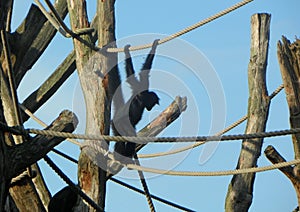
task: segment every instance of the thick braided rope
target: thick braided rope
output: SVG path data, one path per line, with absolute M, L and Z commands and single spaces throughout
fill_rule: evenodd
M 162 39 L 157 43 L 160 44 L 161 44 L 169 41 L 178 37 L 191 31 L 204 25 L 233 11 L 253 1 L 254 0 L 244 0 L 228 8 L 197 23 L 186 28 L 167 37 Z M 148 44 L 146 44 L 137 46 L 133 46 L 128 49 L 131 51 L 139 50 L 149 48 L 152 46 L 152 43 Z M 108 47 L 107 52 L 111 52 L 115 53 L 118 52 L 122 52 L 125 50 L 122 48 L 109 48 Z
M 121 142 L 127 142 L 127 141 L 139 144 L 156 143 L 180 142 L 199 142 L 222 141 L 234 140 L 249 139 L 254 139 L 270 137 L 282 136 L 300 133 L 300 128 L 293 128 L 291 129 L 281 130 L 265 132 L 254 133 L 248 134 L 239 134 L 219 136 L 220 135 L 212 136 L 202 136 L 180 137 L 143 137 L 121 136 L 97 135 L 74 134 L 65 132 L 60 132 L 48 130 L 29 129 L 25 130 L 29 133 L 37 134 L 46 136 L 50 136 L 66 138 L 72 138 L 90 140 L 101 140 Z M 1 124 L 0 127 L 1 129 Z
M 201 142 L 194 144 L 179 148 L 169 151 L 155 153 L 149 154 L 139 154 L 138 157 L 141 158 L 148 158 L 164 156 L 175 154 L 189 150 L 197 147 L 205 143 L 206 142 Z M 216 135 L 220 135 L 224 134 L 232 129 L 236 127 L 242 123 L 246 120 L 247 120 L 247 115 L 246 115 L 240 119 L 229 126 L 216 134 Z M 272 99 L 284 88 L 284 85 L 282 84 L 276 88 L 269 97 Z
M 129 169 L 139 170 L 144 172 L 148 172 L 158 174 L 170 175 L 177 176 L 223 176 L 240 174 L 253 173 L 262 172 L 272 170 L 289 166 L 298 164 L 300 163 L 300 159 L 296 159 L 298 160 L 294 160 L 287 162 L 283 162 L 262 167 L 255 167 L 240 169 L 233 170 L 219 171 L 201 172 L 181 171 L 164 170 L 140 166 L 132 164 L 129 164 L 125 166 Z

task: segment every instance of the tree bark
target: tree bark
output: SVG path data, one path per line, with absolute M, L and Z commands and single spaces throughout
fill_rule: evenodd
M 111 91 L 110 84 L 112 74 L 116 73 L 117 58 L 117 54 L 92 53 L 92 51 L 86 44 L 91 44 L 91 39 L 90 35 L 83 35 L 73 39 L 76 53 L 76 65 L 84 95 L 87 110 L 86 117 L 87 122 L 86 129 L 86 134 L 109 134 L 110 122 Z M 79 183 L 84 192 L 97 203 L 100 207 L 104 208 L 105 204 L 106 180 L 106 172 L 96 165 L 84 151 L 82 151 L 79 158 L 78 169 L 78 173 Z M 98 1 L 97 15 L 99 24 L 98 33 L 98 46 L 103 47 L 115 40 L 114 33 L 114 1 L 110 0 Z M 72 29 L 74 32 L 77 29 L 89 27 L 86 11 L 85 0 L 68 0 L 68 5 Z M 93 211 L 93 208 L 89 207 L 81 201 L 75 211 Z M 108 143 L 105 141 L 99 141 L 104 151 L 108 149 Z M 112 44 L 111 48 L 116 44 Z
M 250 60 L 248 68 L 249 99 L 248 102 L 248 120 L 245 133 L 256 133 L 265 131 L 269 108 L 269 99 L 266 86 L 266 73 L 267 59 L 269 39 L 270 15 L 266 14 L 254 14 L 251 19 L 251 39 Z M 252 203 L 253 193 L 253 186 L 255 178 L 255 173 L 234 175 L 229 186 L 225 206 L 225 210 L 229 212 L 234 211 L 238 212 L 247 211 Z M 242 147 L 237 165 L 237 169 L 256 167 L 258 158 L 260 156 L 263 139 L 245 139 L 242 143 Z
M 13 76 L 17 86 L 25 74 L 37 60 L 46 48 L 54 36 L 56 31 L 36 6 L 32 5 L 26 17 L 22 23 L 14 33 L 10 33 L 10 29 L 11 17 L 13 2 L 12 0 L 8 0 L 6 1 L 1 1 L 2 6 L 0 7 L 5 9 L 0 11 L 1 17 L 1 24 L 6 33 L 8 42 L 8 46 L 10 50 L 9 60 L 11 61 L 13 70 Z M 28 203 L 29 207 L 35 208 L 35 205 L 39 204 L 39 197 L 36 191 L 37 190 L 41 198 L 44 205 L 45 206 L 49 200 L 49 192 L 40 174 L 38 165 L 36 164 L 32 167 L 37 173 L 37 177 L 32 181 L 27 181 L 17 188 L 9 189 L 13 196 L 25 196 L 30 200 Z M 16 116 L 16 112 L 12 110 L 11 92 L 8 88 L 8 84 L 6 79 L 7 67 L 7 58 L 3 57 L 3 52 L 1 46 L 1 58 L 0 58 L 3 70 L 1 68 L 1 81 L 2 79 L 1 88 L 1 96 L 4 100 L 3 102 L 5 115 L 5 119 L 9 125 L 19 125 Z M 66 0 L 58 0 L 55 5 L 58 12 L 62 17 L 65 17 L 67 13 L 67 9 Z M 10 145 L 14 142 L 10 136 L 6 136 L 6 143 Z M 18 139 L 14 139 L 16 143 L 19 143 Z M 15 135 L 14 138 L 18 138 Z
M 7 146 L 5 142 L 5 138 L 4 133 L 3 131 L 0 131 L 0 211 L 4 211 L 5 202 L 7 198 L 10 181 L 7 176 L 6 173 L 7 165 L 6 167 L 7 155 Z M 3 111 L 2 103 L 2 99 L 0 97 L 0 121 L 4 123 L 5 121 Z M 1 80 L 0 83 L 1 85 Z
M 25 99 L 22 104 L 24 106 L 30 111 L 33 113 L 35 112 L 50 99 L 61 86 L 67 79 L 76 69 L 75 54 L 75 50 L 73 50 L 63 61 L 45 82 Z M 98 27 L 98 23 L 97 16 L 96 16 L 90 26 L 94 28 L 95 29 L 99 28 Z M 97 41 L 98 37 L 97 36 L 97 30 L 95 30 L 92 34 L 92 41 L 93 43 Z M 29 117 L 26 113 L 22 112 L 22 118 L 24 122 L 28 120 L 30 118 Z
M 12 33 L 10 40 L 13 59 L 14 70 L 16 82 L 17 87 L 25 75 L 32 67 L 42 54 L 48 46 L 57 32 L 55 28 L 52 25 L 45 17 L 40 10 L 36 5 L 32 5 L 26 17 L 19 27 L 17 28 L 16 32 Z M 66 0 L 57 0 L 54 7 L 63 20 L 67 14 L 67 7 Z
M 290 43 L 290 41 L 283 36 L 282 42 L 279 41 L 277 45 L 277 54 L 286 95 L 287 102 L 289 107 L 290 117 L 290 124 L 291 128 L 300 128 L 300 88 L 299 84 L 300 76 L 300 41 L 298 38 L 294 43 Z M 294 172 L 289 176 L 285 173 L 293 184 L 296 191 L 297 196 L 298 200 L 298 206 L 300 206 L 300 165 L 298 164 L 292 168 Z M 295 159 L 300 159 L 300 134 L 292 135 L 292 139 L 294 148 Z
M 31 140 L 15 146 L 9 147 L 7 150 L 7 161 L 8 167 L 6 171 L 8 180 L 14 177 L 23 172 L 25 168 L 35 163 L 40 159 L 44 157 L 52 148 L 62 142 L 65 139 L 51 136 L 45 136 L 37 135 Z M 44 211 L 48 204 L 50 199 L 50 194 L 48 190 L 38 190 L 40 187 L 35 188 L 31 178 L 27 177 L 18 182 L 13 184 L 10 188 L 10 193 L 17 207 L 21 211 Z M 55 120 L 46 129 L 57 131 L 73 132 L 78 122 L 76 115 L 69 111 L 63 111 L 56 120 Z M 38 184 L 44 183 L 42 178 L 34 180 L 43 181 Z

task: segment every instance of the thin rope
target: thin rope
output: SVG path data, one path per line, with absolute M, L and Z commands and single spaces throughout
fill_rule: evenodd
M 23 172 L 19 175 L 18 176 L 11 179 L 11 184 L 14 184 L 18 182 L 19 181 L 20 181 L 26 177 L 29 177 L 28 172 L 27 170 Z
M 273 93 L 268 97 L 271 99 L 272 99 L 284 88 L 284 84 L 281 84 L 280 86 L 275 89 L 275 91 L 273 91 Z
M 189 150 L 197 147 L 205 143 L 206 142 L 201 142 L 197 143 L 183 147 L 175 149 L 175 150 L 168 151 L 155 153 L 149 154 L 139 154 L 138 157 L 141 158 L 150 158 L 164 156 L 175 154 Z M 241 124 L 242 123 L 246 120 L 247 120 L 247 115 L 246 115 L 240 119 L 229 126 L 223 130 L 217 133 L 216 135 L 222 135 L 234 128 Z M 284 87 L 284 85 L 282 84 L 276 88 L 269 97 L 271 99 L 273 99 Z
M 151 198 L 156 200 L 165 204 L 181 210 L 189 212 L 195 212 L 195 211 L 182 206 L 164 199 L 155 195 L 151 194 L 150 193 Z M 144 195 L 145 195 L 145 191 L 144 191 L 126 183 L 116 179 L 112 177 L 108 179 L 118 184 L 131 190 L 141 194 Z M 53 152 L 67 159 L 76 164 L 78 164 L 78 161 L 75 159 L 57 150 L 53 149 Z
M 4 55 L 7 65 L 7 74 L 9 85 L 10 93 L 12 101 L 12 107 L 15 114 L 15 118 L 16 124 L 23 127 L 23 121 L 21 117 L 20 110 L 18 102 L 18 98 L 15 81 L 14 77 L 12 64 L 11 59 L 11 55 L 9 46 L 8 41 L 6 36 L 6 32 L 3 30 L 1 30 L 1 39 L 3 47 Z M 33 172 L 31 166 L 28 166 L 27 169 L 27 174 L 31 177 L 33 176 Z M 24 137 L 15 137 L 16 141 L 20 141 L 15 143 L 24 142 Z
M 223 16 L 247 4 L 253 1 L 254 0 L 244 0 L 220 12 L 194 24 L 188 27 L 169 36 L 160 40 L 159 40 L 158 44 L 161 44 L 169 41 L 183 35 L 204 25 Z M 133 46 L 128 49 L 131 51 L 141 50 L 143 49 L 150 48 L 152 45 L 152 43 L 148 43 L 150 44 L 146 44 L 137 46 Z M 123 52 L 124 50 L 124 48 L 108 48 L 107 51 L 108 52 L 114 53 L 119 52 Z
M 125 166 L 129 169 L 139 170 L 144 172 L 148 172 L 158 174 L 168 175 L 177 176 L 223 176 L 240 174 L 253 173 L 262 172 L 281 168 L 289 166 L 298 164 L 300 163 L 300 159 L 296 159 L 288 162 L 283 162 L 270 165 L 269 166 L 257 167 L 246 168 L 233 170 L 220 171 L 202 172 L 182 171 L 178 171 L 166 170 L 151 168 L 132 164 L 128 164 Z
M 89 33 L 95 30 L 92 28 L 85 28 L 77 30 L 74 32 L 70 29 L 67 26 L 60 17 L 54 6 L 53 6 L 49 0 L 44 0 L 47 5 L 52 13 L 53 13 L 54 17 L 49 13 L 48 12 L 39 0 L 34 0 L 38 7 L 47 19 L 52 26 L 61 34 L 65 37 L 68 38 L 73 38 L 77 36 L 77 35 Z
M 190 212 L 195 212 L 195 211 L 182 206 L 169 201 L 161 198 L 152 194 L 151 193 L 151 197 L 156 200 L 165 204 L 173 207 L 183 211 Z M 136 192 L 144 195 L 145 194 L 144 191 L 135 187 L 121 181 L 112 177 L 111 176 L 110 180 L 118 184 L 127 188 Z
M 155 208 L 153 203 L 149 189 L 147 185 L 147 183 L 144 176 L 143 172 L 139 170 L 137 170 L 142 186 L 144 190 L 145 195 L 147 200 L 148 205 L 151 212 L 155 212 Z M 134 159 L 136 165 L 140 166 L 140 164 L 137 154 L 135 154 L 134 157 L 135 161 Z
M 186 151 L 190 149 L 196 148 L 197 147 L 206 143 L 207 142 L 200 142 L 190 145 L 184 147 L 178 148 L 174 150 L 163 152 L 154 153 L 150 154 L 139 154 L 138 157 L 141 158 L 150 158 L 164 156 L 175 154 Z M 247 116 L 245 116 L 243 117 L 234 123 L 218 133 L 215 135 L 221 135 L 229 131 L 237 126 L 246 120 L 247 120 Z
M 77 35 L 83 33 L 87 33 L 91 31 L 90 27 L 77 32 L 74 32 L 67 27 L 63 21 L 59 16 L 57 12 L 53 6 L 50 1 L 46 0 L 45 1 L 54 16 L 50 15 L 40 2 L 39 0 L 34 0 L 37 5 L 45 16 L 57 31 L 61 33 L 63 36 L 68 38 L 71 37 L 77 37 L 74 35 Z M 244 0 L 226 9 L 192 25 L 167 37 L 164 38 L 159 41 L 159 44 L 161 44 L 169 41 L 185 34 L 202 26 L 223 16 L 249 3 L 253 1 L 254 0 Z M 146 44 L 137 46 L 133 46 L 128 49 L 131 51 L 141 50 L 144 49 L 152 47 L 152 43 L 148 44 Z M 107 48 L 107 52 L 115 53 L 118 52 L 122 52 L 125 50 L 122 48 Z M 93 45 L 93 49 L 96 50 L 101 50 L 97 47 Z
M 45 127 L 45 129 L 48 125 L 32 113 L 31 111 L 21 104 L 19 104 L 19 107 L 31 118 L 43 127 Z M 81 147 L 82 147 L 82 144 L 78 141 L 73 139 L 67 138 L 66 140 L 72 143 Z
M 74 192 L 76 193 L 91 206 L 97 211 L 105 211 L 98 205 L 89 197 L 76 185 L 62 172 L 48 156 L 45 156 L 44 159 L 47 163 L 57 174 L 60 177 L 68 184 L 73 191 Z

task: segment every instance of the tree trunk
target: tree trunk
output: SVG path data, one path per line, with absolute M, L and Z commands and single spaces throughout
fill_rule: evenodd
M 265 129 L 269 108 L 269 99 L 266 87 L 266 72 L 269 37 L 270 15 L 266 14 L 254 14 L 251 19 L 251 39 L 250 60 L 248 68 L 249 99 L 248 104 L 248 120 L 245 133 L 256 133 L 265 131 Z M 225 210 L 229 212 L 233 211 L 240 212 L 248 210 L 252 202 L 253 194 L 253 186 L 255 177 L 255 173 L 251 173 L 247 174 L 234 175 L 229 186 L 226 199 Z M 242 143 L 242 147 L 237 165 L 237 169 L 256 167 L 258 158 L 260 156 L 263 139 L 245 139 Z
M 110 78 L 117 74 L 116 64 L 117 66 L 117 54 L 106 54 L 103 52 L 93 53 L 91 49 L 85 43 L 91 44 L 91 37 L 88 35 L 83 35 L 78 38 L 73 39 L 76 53 L 76 65 L 84 95 L 86 106 L 86 134 L 109 134 L 110 122 L 111 97 L 115 88 L 110 88 L 111 82 L 120 80 Z M 105 203 L 106 181 L 106 164 L 99 168 L 85 151 L 88 148 L 84 148 L 80 155 L 78 166 L 78 175 L 79 183 L 84 192 L 104 209 Z M 99 47 L 105 46 L 111 42 L 115 41 L 114 30 L 114 0 L 99 1 L 98 2 L 97 16 L 99 25 L 98 32 Z M 68 5 L 72 29 L 73 30 L 89 27 L 88 21 L 86 13 L 85 1 L 81 0 L 68 0 Z M 81 200 L 75 211 L 93 211 L 93 208 L 89 207 Z M 104 154 L 108 147 L 107 141 L 99 141 Z M 87 140 L 86 142 L 87 146 L 91 142 Z M 111 47 L 116 46 L 113 43 Z M 99 155 L 103 158 L 105 156 Z
M 290 41 L 283 36 L 281 43 L 279 40 L 277 47 L 277 54 L 284 86 L 286 95 L 287 102 L 289 107 L 290 117 L 290 124 L 291 128 L 300 128 L 300 88 L 299 84 L 300 76 L 300 41 L 298 38 L 294 43 L 290 43 Z M 300 164 L 295 165 L 297 166 L 291 167 L 293 172 L 289 175 L 285 173 L 286 175 L 291 181 L 295 188 L 298 200 L 298 206 L 300 206 Z M 292 135 L 292 139 L 294 148 L 295 159 L 300 159 L 300 134 Z

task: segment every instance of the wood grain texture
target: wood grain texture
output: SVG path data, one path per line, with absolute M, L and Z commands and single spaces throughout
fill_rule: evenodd
M 263 132 L 265 131 L 266 123 L 268 117 L 270 98 L 269 100 L 266 84 L 266 70 L 269 40 L 270 26 L 270 14 L 254 14 L 251 18 L 251 37 L 250 60 L 248 67 L 248 83 L 249 89 L 248 112 L 248 120 L 245 133 L 252 133 Z M 248 174 L 234 175 L 228 189 L 225 206 L 225 210 L 228 212 L 234 211 L 239 212 L 248 210 L 252 202 L 253 194 L 253 186 L 255 178 L 255 173 L 250 173 Z M 240 155 L 238 160 L 237 169 L 256 167 L 258 158 L 260 156 L 263 139 L 244 139 L 242 145 Z

